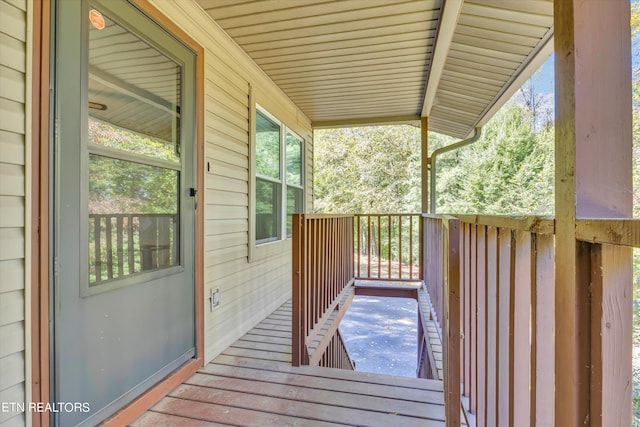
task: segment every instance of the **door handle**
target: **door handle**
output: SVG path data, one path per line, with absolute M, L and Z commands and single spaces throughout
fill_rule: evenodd
M 189 196 L 193 198 L 194 198 L 194 209 L 197 209 L 198 198 L 197 197 L 198 190 L 194 188 L 189 188 Z

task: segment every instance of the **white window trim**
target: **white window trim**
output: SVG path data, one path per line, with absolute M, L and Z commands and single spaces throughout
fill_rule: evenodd
M 250 144 L 249 157 L 249 195 L 248 258 L 248 262 L 260 260 L 279 253 L 286 249 L 291 247 L 291 237 L 287 237 L 287 187 L 302 189 L 303 205 L 306 198 L 306 147 L 307 141 L 276 116 L 255 101 L 251 85 L 249 85 L 249 103 L 250 107 L 249 122 L 249 140 Z M 256 178 L 280 183 L 281 189 L 281 203 L 280 234 L 277 239 L 263 242 L 256 242 Z M 267 117 L 280 125 L 280 181 L 270 177 L 258 175 L 256 171 L 256 116 L 258 110 Z M 286 180 L 286 138 L 287 132 L 301 141 L 301 171 L 302 185 L 288 184 Z

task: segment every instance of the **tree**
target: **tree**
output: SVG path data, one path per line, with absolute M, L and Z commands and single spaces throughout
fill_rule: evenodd
M 420 140 L 420 130 L 412 126 L 388 126 L 384 127 L 352 128 L 326 130 L 315 131 L 314 160 L 314 185 L 315 207 L 317 211 L 328 213 L 372 213 L 419 212 L 421 199 Z
M 522 106 L 510 102 L 485 126 L 481 139 L 476 143 L 456 151 L 448 153 L 438 159 L 437 194 L 438 212 L 457 213 L 471 213 L 521 215 L 526 214 L 548 215 L 553 213 L 553 126 L 549 123 L 545 124 L 539 133 L 534 133 L 531 123 L 533 112 Z

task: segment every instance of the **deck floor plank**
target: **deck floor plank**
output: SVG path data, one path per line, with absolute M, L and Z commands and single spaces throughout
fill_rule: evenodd
M 209 364 L 199 371 L 200 373 L 218 376 L 226 376 L 234 378 L 253 379 L 269 383 L 275 383 L 348 393 L 366 396 L 381 397 L 417 402 L 444 405 L 442 390 L 428 390 L 382 384 L 375 382 L 360 382 L 341 377 L 339 373 L 335 373 L 331 376 L 319 376 L 303 375 L 296 372 L 270 371 L 243 367 Z
M 135 427 L 164 426 L 186 427 L 199 426 L 330 426 L 444 426 L 444 398 L 442 382 L 438 381 L 309 366 L 295 367 L 291 366 L 291 303 L 287 302 L 218 356 L 179 386 L 131 425 Z
M 368 389 L 369 393 L 357 394 L 350 391 L 343 391 L 340 383 L 322 389 L 316 381 L 299 384 L 291 375 L 282 376 L 279 383 L 233 377 L 224 377 L 200 374 L 196 374 L 185 383 L 190 385 L 276 397 L 284 397 L 290 400 L 301 402 L 325 404 L 339 408 L 347 408 L 364 410 L 384 414 L 394 413 L 392 414 L 439 420 L 444 416 L 444 406 L 437 402 L 437 397 L 432 397 L 436 402 L 417 405 L 415 401 L 411 400 L 379 396 L 373 394 L 373 386 Z M 335 379 L 334 382 L 341 383 Z

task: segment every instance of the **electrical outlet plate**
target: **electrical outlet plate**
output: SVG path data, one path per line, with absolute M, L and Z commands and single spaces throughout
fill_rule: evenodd
M 220 304 L 220 292 L 219 288 L 211 288 L 210 291 L 210 311 L 211 311 Z

